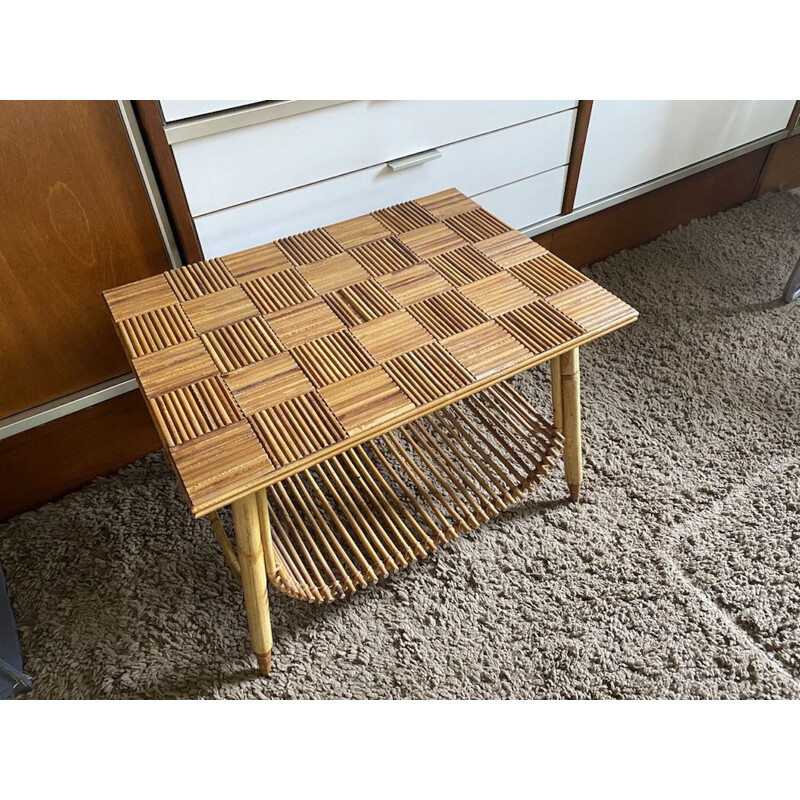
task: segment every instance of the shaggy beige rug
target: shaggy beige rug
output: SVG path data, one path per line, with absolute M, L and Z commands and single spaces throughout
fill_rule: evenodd
M 241 597 L 205 521 L 192 521 L 163 455 L 152 455 L 63 499 L 0 525 L 0 555 L 18 619 L 26 667 L 38 698 L 206 697 L 267 698 L 800 698 L 800 303 L 787 308 L 776 300 L 800 252 L 800 197 L 776 194 L 680 229 L 591 268 L 588 274 L 641 310 L 640 322 L 585 348 L 582 360 L 586 468 L 584 502 L 565 504 L 566 488 L 559 470 L 524 504 L 409 570 L 340 604 L 312 608 L 273 593 L 274 668 L 268 679 L 255 676 Z M 516 379 L 517 387 L 546 407 L 548 382 L 544 368 Z

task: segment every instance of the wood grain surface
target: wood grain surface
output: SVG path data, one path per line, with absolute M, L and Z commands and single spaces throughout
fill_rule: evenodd
M 116 103 L 109 101 L 26 102 L 5 101 L 0 103 L 0 280 L 3 307 L 0 322 L 0 418 L 122 374 L 128 369 L 103 302 L 101 290 L 166 270 L 169 266 L 162 242 Z

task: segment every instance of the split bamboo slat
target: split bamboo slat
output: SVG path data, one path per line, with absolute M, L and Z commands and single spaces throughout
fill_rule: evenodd
M 270 508 L 285 586 L 312 579 L 320 600 L 360 584 L 348 563 L 363 571 L 362 555 L 375 575 L 430 550 L 428 543 L 494 511 L 499 500 L 483 498 L 475 508 L 473 490 L 514 493 L 495 473 L 485 474 L 472 460 L 461 461 L 436 438 L 455 433 L 458 412 L 447 407 L 637 319 L 636 311 L 457 191 L 452 189 L 241 252 L 197 263 L 104 292 L 118 333 L 194 516 L 200 517 L 271 486 Z M 323 570 L 306 539 L 345 508 L 319 506 L 321 491 L 330 505 L 351 486 L 364 492 L 362 469 L 387 469 L 368 441 L 383 436 L 379 449 L 400 478 L 409 477 L 417 500 L 431 471 L 446 470 L 461 493 L 447 500 L 451 513 L 429 509 L 413 523 L 407 519 L 409 496 L 404 490 L 391 501 L 378 477 L 368 487 L 381 506 L 349 507 L 342 522 L 360 550 L 321 552 L 335 580 Z M 459 438 L 460 455 L 493 447 L 516 468 L 520 466 L 497 442 L 483 442 L 483 428 L 475 421 L 468 440 Z M 408 548 L 357 539 L 379 522 L 401 533 Z M 482 406 L 475 414 L 497 418 L 498 399 L 491 412 Z M 431 463 L 414 473 L 415 457 Z M 417 422 L 435 412 L 428 424 Z M 395 505 L 403 495 L 403 512 Z
M 563 436 L 531 407 L 526 399 L 507 384 L 499 384 L 344 452 L 271 485 L 266 491 L 270 524 L 261 528 L 271 531 L 272 560 L 266 560 L 269 582 L 288 596 L 314 604 L 335 601 L 435 552 L 442 545 L 495 516 L 520 499 L 547 474 L 563 448 Z M 218 517 L 210 518 L 232 569 L 239 568 L 225 535 L 217 531 Z

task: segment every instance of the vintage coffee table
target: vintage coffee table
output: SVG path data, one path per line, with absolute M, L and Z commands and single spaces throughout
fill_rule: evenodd
M 310 602 L 332 602 L 433 552 L 440 545 L 500 513 L 542 479 L 564 446 L 564 468 L 572 499 L 577 501 L 582 477 L 578 346 L 636 320 L 635 310 L 453 189 L 234 254 L 194 264 L 104 292 L 122 343 L 194 517 L 208 516 L 233 574 L 242 584 L 252 644 L 262 674 L 270 671 L 272 643 L 266 581 L 289 596 Z M 551 366 L 553 423 L 546 421 L 505 380 L 547 360 Z M 231 505 L 236 547 L 229 539 L 216 510 Z

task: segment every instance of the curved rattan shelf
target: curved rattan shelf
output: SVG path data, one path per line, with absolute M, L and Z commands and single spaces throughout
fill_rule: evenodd
M 273 585 L 287 596 L 314 603 L 338 600 L 436 551 L 442 545 L 496 516 L 519 499 L 544 477 L 562 449 L 562 435 L 508 384 L 500 384 L 283 480 L 261 492 L 260 506 L 267 497 L 271 532 L 264 546 L 267 574 Z M 231 545 L 222 545 L 236 575 L 239 571 Z

